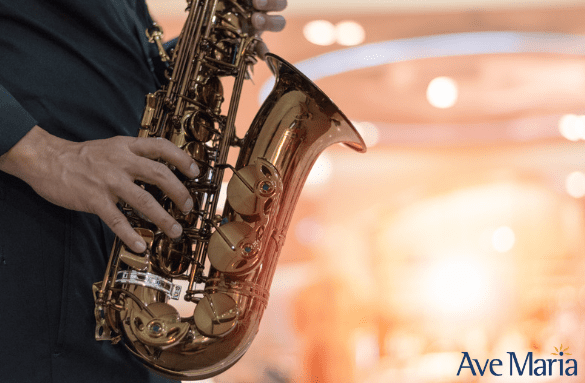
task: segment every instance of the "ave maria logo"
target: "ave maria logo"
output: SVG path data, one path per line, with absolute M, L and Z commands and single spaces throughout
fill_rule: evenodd
M 463 356 L 456 376 L 471 374 L 474 376 L 482 376 L 486 375 L 499 376 L 505 375 L 512 376 L 577 376 L 578 370 L 577 360 L 571 358 L 572 354 L 568 352 L 570 347 L 563 348 L 561 344 L 560 348 L 554 347 L 556 352 L 550 354 L 554 357 L 546 358 L 537 358 L 530 352 L 523 354 L 512 352 L 507 352 L 507 357 L 500 359 L 485 360 L 473 359 L 468 352 L 462 352 Z

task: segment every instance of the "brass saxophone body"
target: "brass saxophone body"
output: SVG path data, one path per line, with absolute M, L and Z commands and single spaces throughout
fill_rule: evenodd
M 299 195 L 310 170 L 320 153 L 328 146 L 341 142 L 360 152 L 365 152 L 365 144 L 350 122 L 321 90 L 291 65 L 277 56 L 269 54 L 266 60 L 276 77 L 275 87 L 262 106 L 243 139 L 236 138 L 234 123 L 243 82 L 250 67 L 256 63 L 254 46 L 260 41 L 251 28 L 252 4 L 230 0 L 188 1 L 188 17 L 169 61 L 169 83 L 155 93 L 148 95 L 139 136 L 167 138 L 190 154 L 199 165 L 201 173 L 196 180 L 182 179 L 196 204 L 192 212 L 185 215 L 164 195 L 150 185 L 144 185 L 183 227 L 183 236 L 178 240 L 171 240 L 149 221 L 126 205 L 123 210 L 135 229 L 147 242 L 147 250 L 141 254 L 134 253 L 116 238 L 103 280 L 94 284 L 96 340 L 120 341 L 148 367 L 166 377 L 183 380 L 198 380 L 214 376 L 228 369 L 242 357 L 256 334 L 266 305 L 279 254 Z M 227 187 L 227 196 L 222 215 L 218 214 L 219 195 L 225 169 L 233 173 Z M 193 313 L 184 318 L 169 302 L 181 298 L 194 306 Z M 229 104 L 225 107 L 221 78 L 233 77 L 233 88 Z M 239 154 L 235 167 L 226 163 L 230 148 L 239 148 Z M 160 45 L 160 34 L 151 32 L 152 41 Z M 187 290 L 181 294 L 181 283 Z

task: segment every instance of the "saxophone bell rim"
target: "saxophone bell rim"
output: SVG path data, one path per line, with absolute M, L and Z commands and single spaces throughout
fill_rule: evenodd
M 353 134 L 353 140 L 349 140 L 341 142 L 346 146 L 360 153 L 364 153 L 368 150 L 364 140 L 361 135 L 357 130 L 355 126 L 351 121 L 332 100 L 328 97 L 326 93 L 318 87 L 315 83 L 288 61 L 273 53 L 266 53 L 266 62 L 275 78 L 275 88 L 278 84 L 278 80 L 283 70 L 287 70 L 302 78 L 303 81 L 311 86 L 320 93 L 321 97 L 325 97 L 330 104 L 336 109 L 336 113 L 340 116 L 343 121 L 340 121 L 340 123 L 344 122 Z

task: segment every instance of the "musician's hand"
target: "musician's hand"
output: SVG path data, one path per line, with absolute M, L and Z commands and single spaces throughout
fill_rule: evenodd
M 139 253 L 145 250 L 145 241 L 135 231 L 115 204 L 124 201 L 147 217 L 171 238 L 179 237 L 182 232 L 181 226 L 161 206 L 152 195 L 133 182 L 138 180 L 158 186 L 183 211 L 190 211 L 194 205 L 189 192 L 167 166 L 155 160 L 161 159 L 175 166 L 186 176 L 193 178 L 198 175 L 199 170 L 190 156 L 167 140 L 152 138 L 115 137 L 107 139 L 77 143 L 58 138 L 36 126 L 6 153 L 0 157 L 0 169 L 25 181 L 41 196 L 49 201 L 65 208 L 97 214 L 128 247 Z
M 285 20 L 283 16 L 279 15 L 269 15 L 265 12 L 279 12 L 285 9 L 287 5 L 287 0 L 253 0 L 253 4 L 256 9 L 262 12 L 255 12 L 252 16 L 252 25 L 259 31 L 263 31 L 280 32 L 285 26 Z
M 266 14 L 273 11 L 278 12 L 284 10 L 287 5 L 287 0 L 253 0 L 253 5 L 259 11 L 252 14 L 252 21 L 253 27 L 257 30 L 259 35 L 264 31 L 279 32 L 284 28 L 286 23 L 284 17 L 280 15 L 270 15 Z M 263 41 L 259 41 L 255 48 L 256 53 L 261 59 L 265 59 L 265 55 L 269 51 L 266 45 Z

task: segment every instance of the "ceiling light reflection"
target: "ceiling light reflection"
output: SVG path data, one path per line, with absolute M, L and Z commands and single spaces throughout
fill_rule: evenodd
M 392 63 L 427 58 L 482 54 L 529 53 L 549 53 L 575 55 L 582 56 L 585 51 L 585 37 L 572 34 L 555 34 L 548 32 L 476 32 L 434 35 L 372 43 L 335 51 L 320 55 L 294 64 L 297 68 L 313 81 L 326 77 L 359 69 Z M 259 96 L 260 105 L 269 94 L 274 84 L 274 79 L 272 76 L 262 87 Z
M 442 109 L 448 108 L 454 106 L 458 97 L 458 90 L 457 83 L 452 78 L 443 76 L 435 78 L 429 83 L 426 94 L 428 102 L 434 107 Z
M 582 56 L 585 51 L 585 37 L 573 34 L 556 34 L 548 32 L 514 32 L 501 31 L 497 32 L 474 32 L 432 35 L 402 39 L 397 39 L 363 45 L 329 53 L 306 60 L 298 64 L 298 68 L 310 78 L 320 78 L 352 70 L 397 62 L 427 58 L 483 54 L 530 53 L 549 53 L 575 55 Z
M 336 38 L 337 42 L 341 45 L 348 46 L 353 46 L 361 44 L 365 39 L 365 31 L 363 27 L 358 23 L 353 21 L 345 21 L 337 24 L 335 28 Z
M 336 29 L 334 25 L 330 22 L 325 20 L 315 20 L 306 24 L 303 29 L 303 34 L 308 41 L 314 44 L 318 45 L 325 46 L 333 44 L 336 40 Z

